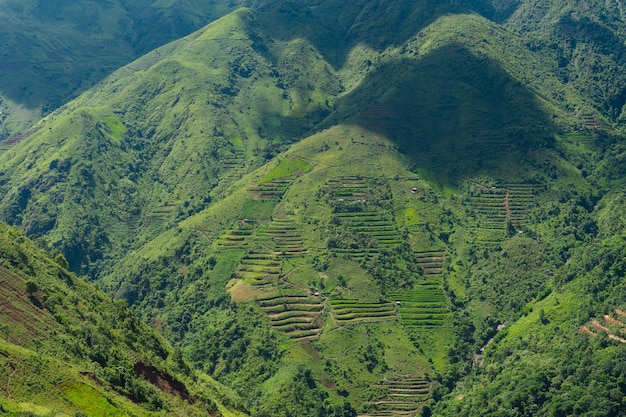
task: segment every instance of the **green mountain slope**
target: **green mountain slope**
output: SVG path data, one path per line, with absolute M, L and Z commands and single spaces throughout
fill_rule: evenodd
M 609 3 L 597 1 L 571 2 L 556 0 L 547 2 L 525 1 L 517 2 L 516 10 L 506 17 L 502 16 L 505 26 L 523 35 L 531 50 L 541 50 L 547 52 L 551 57 L 554 73 L 565 83 L 575 88 L 594 106 L 599 114 L 589 115 L 597 118 L 601 115 L 614 123 L 623 124 L 625 97 L 625 86 L 619 74 L 624 71 L 625 59 L 624 38 L 625 30 L 623 8 L 617 3 Z M 515 2 L 493 2 L 511 5 Z
M 182 1 L 118 0 L 105 2 L 86 0 L 69 3 L 55 0 L 45 1 L 29 1 L 3 0 L 0 12 L 0 31 L 3 35 L 3 47 L 0 53 L 0 139 L 5 139 L 27 131 L 37 120 L 101 80 L 113 71 L 155 48 L 186 35 L 234 9 L 238 3 L 218 0 L 210 1 Z
M 246 172 L 249 166 L 272 156 L 282 144 L 293 140 L 325 112 L 338 87 L 327 65 L 311 50 L 302 50 L 298 39 L 271 53 L 262 42 L 250 40 L 258 35 L 250 11 L 241 11 L 218 21 L 190 37 L 156 51 L 119 71 L 104 83 L 64 109 L 44 120 L 38 132 L 2 155 L 4 177 L 7 181 L 4 219 L 25 226 L 27 233 L 50 234 L 51 242 L 59 243 L 73 268 L 94 273 L 94 263 L 135 243 L 127 238 L 134 234 L 138 241 L 163 229 L 170 222 L 195 212 L 208 205 L 212 198 L 211 190 L 222 180 L 222 187 Z M 296 59 L 312 69 L 320 69 L 290 81 L 274 68 L 273 59 Z M 20 176 L 28 183 L 29 196 L 19 196 L 25 185 L 12 187 Z M 49 144 L 29 157 L 30 144 L 44 141 Z M 25 159 L 35 157 L 37 168 L 28 166 Z M 41 173 L 29 179 L 32 168 Z M 320 85 L 311 90 L 305 85 Z
M 180 354 L 151 329 L 139 321 L 127 307 L 64 269 L 66 261 L 59 253 L 53 261 L 43 253 L 17 229 L 0 225 L 0 298 L 2 306 L 0 321 L 2 332 L 0 343 L 2 370 L 0 377 L 4 392 L 0 407 L 7 415 L 84 415 L 169 415 L 176 413 L 199 416 L 207 415 L 240 416 L 246 410 L 236 396 L 207 376 L 191 368 Z
M 623 136 L 616 117 L 578 83 L 562 77 L 554 54 L 516 25 L 530 6 L 505 2 L 397 2 L 386 8 L 377 1 L 359 1 L 354 8 L 338 2 L 265 2 L 237 11 L 180 40 L 160 48 L 117 71 L 100 84 L 40 122 L 36 133 L 0 155 L 0 215 L 61 250 L 74 270 L 94 276 L 107 291 L 127 301 L 144 321 L 160 330 L 196 366 L 244 396 L 253 415 L 384 416 L 499 413 L 506 407 L 526 416 L 538 411 L 567 414 L 616 409 L 622 389 L 619 368 L 594 389 L 597 398 L 609 391 L 612 404 L 565 401 L 557 407 L 555 398 L 579 393 L 594 372 L 562 382 L 556 375 L 558 363 L 588 367 L 589 350 L 600 344 L 597 360 L 609 367 L 622 356 L 620 315 L 625 309 L 619 278 L 623 276 Z M 515 375 L 535 363 L 524 384 L 516 385 Z
M 290 10 L 259 13 L 242 10 L 218 21 L 199 32 L 153 52 L 125 67 L 60 111 L 43 120 L 37 133 L 0 156 L 3 169 L 2 191 L 6 194 L 0 209 L 5 221 L 23 226 L 28 233 L 46 234 L 52 244 L 60 248 L 75 270 L 94 275 L 103 269 L 100 263 L 146 241 L 172 222 L 189 216 L 225 194 L 228 184 L 286 147 L 291 142 L 350 117 L 360 116 L 360 123 L 391 137 L 408 157 L 439 176 L 440 182 L 453 181 L 503 154 L 512 146 L 521 152 L 527 141 L 548 141 L 556 118 L 560 126 L 582 124 L 577 118 L 586 108 L 577 94 L 558 82 L 516 38 L 475 15 L 453 15 L 441 18 L 402 45 L 380 54 L 365 45 L 355 46 L 343 67 L 337 71 L 307 38 L 284 39 L 271 30 L 293 14 Z M 561 108 L 547 104 L 550 91 L 558 91 L 569 99 Z M 521 60 L 507 50 L 517 51 L 525 57 Z M 472 158 L 453 159 L 467 152 Z M 31 152 L 36 143 L 47 144 Z M 566 111 L 573 106 L 579 109 L 572 114 Z M 492 39 L 484 44 L 472 39 Z

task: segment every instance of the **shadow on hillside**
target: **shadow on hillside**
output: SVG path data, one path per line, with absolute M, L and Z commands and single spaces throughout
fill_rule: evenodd
M 393 1 L 371 0 L 354 0 L 349 2 L 349 8 L 344 0 L 329 0 L 313 2 L 309 0 L 296 0 L 288 2 L 281 0 L 272 0 L 261 6 L 251 6 L 257 13 L 258 20 L 272 37 L 280 41 L 286 41 L 296 38 L 304 38 L 311 42 L 330 64 L 337 68 L 342 67 L 350 51 L 358 44 L 363 44 L 379 52 L 387 48 L 399 46 L 444 14 L 465 13 L 480 6 L 465 7 L 462 3 L 473 3 L 466 1 L 451 2 L 447 0 L 399 0 Z
M 477 56 L 463 46 L 453 44 L 434 51 L 428 55 L 420 58 L 404 57 L 374 69 L 357 90 L 337 102 L 334 115 L 324 122 L 324 127 L 346 121 L 359 124 L 369 130 L 385 136 L 392 140 L 415 166 L 430 171 L 440 183 L 455 182 L 463 177 L 486 172 L 506 172 L 509 168 L 524 166 L 536 159 L 538 150 L 549 146 L 555 127 L 545 112 L 540 109 L 536 97 L 519 82 L 511 77 L 499 64 L 483 56 Z

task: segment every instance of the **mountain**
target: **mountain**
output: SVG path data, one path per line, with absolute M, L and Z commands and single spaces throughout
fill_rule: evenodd
M 83 279 L 67 272 L 65 259 L 58 253 L 53 260 L 25 237 L 22 231 L 0 224 L 0 299 L 2 304 L 0 345 L 4 394 L 0 404 L 3 415 L 84 415 L 137 416 L 182 414 L 192 416 L 208 415 L 243 416 L 246 411 L 242 401 L 220 384 L 189 366 L 181 354 L 146 325 L 138 320 L 126 305 L 96 289 Z
M 87 89 L 120 67 L 161 45 L 187 35 L 237 7 L 239 2 L 218 0 L 208 1 L 188 1 L 116 0 L 108 1 L 80 0 L 70 4 L 61 0 L 35 1 L 3 0 L 0 4 L 0 30 L 3 34 L 3 46 L 0 58 L 0 139 L 8 140 L 26 132 L 41 118 Z
M 388 5 L 373 0 L 321 1 L 256 1 L 134 61 L 38 123 L 36 132 L 0 154 L 0 216 L 63 253 L 72 270 L 88 275 L 107 292 L 126 301 L 143 321 L 159 331 L 197 368 L 238 392 L 254 416 L 500 415 L 506 409 L 514 415 L 617 414 L 625 394 L 622 333 L 626 306 L 622 291 L 624 238 L 624 134 L 615 100 L 597 92 L 611 85 L 607 72 L 592 77 L 590 64 L 576 55 L 587 49 L 597 59 L 617 59 L 611 50 L 601 48 L 605 26 L 621 37 L 610 7 L 584 3 L 398 1 Z M 566 34 L 575 28 L 577 43 L 567 42 Z M 577 57 L 567 64 L 558 57 L 569 54 Z
M 530 50 L 542 49 L 552 58 L 555 75 L 584 95 L 590 103 L 610 121 L 623 126 L 626 95 L 626 86 L 621 78 L 617 74 L 623 73 L 626 60 L 624 44 L 624 10 L 616 3 L 608 4 L 596 1 L 586 1 L 575 3 L 558 0 L 544 2 L 526 1 L 518 2 L 518 8 L 502 21 L 505 26 L 523 35 Z M 509 5 L 514 2 L 501 2 Z

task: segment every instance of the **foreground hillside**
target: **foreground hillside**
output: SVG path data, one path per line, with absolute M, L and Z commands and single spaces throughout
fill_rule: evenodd
M 579 87 L 556 74 L 551 52 L 535 47 L 512 26 L 524 7 L 503 11 L 495 1 L 472 6 L 502 26 L 459 3 L 398 1 L 396 7 L 380 8 L 379 1 L 361 0 L 356 8 L 337 2 L 260 2 L 255 9 L 240 9 L 182 39 L 143 56 L 39 123 L 39 131 L 0 155 L 0 216 L 63 252 L 73 270 L 90 275 L 108 292 L 126 301 L 146 323 L 160 330 L 185 358 L 244 397 L 252 415 L 275 416 L 494 415 L 506 408 L 516 415 L 615 414 L 624 395 L 622 325 L 626 302 L 622 292 L 624 239 L 624 136 L 616 119 Z M 599 373 L 594 363 L 612 371 Z
M 70 415 L 145 416 L 181 414 L 189 416 L 244 416 L 245 408 L 236 396 L 207 376 L 192 369 L 177 350 L 135 317 L 123 302 L 115 301 L 83 280 L 65 270 L 66 261 L 59 253 L 53 261 L 24 236 L 22 231 L 0 224 L 0 302 L 2 309 L 0 316 L 0 370 L 0 383 L 3 388 L 0 409 L 4 415 L 65 416 Z

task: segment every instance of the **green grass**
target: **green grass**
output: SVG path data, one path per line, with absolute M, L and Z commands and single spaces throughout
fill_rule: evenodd
M 103 118 L 106 125 L 111 134 L 112 138 L 118 142 L 121 141 L 122 137 L 126 132 L 126 128 L 115 115 L 110 115 Z
M 279 179 L 303 173 L 310 169 L 310 164 L 300 159 L 294 158 L 285 158 L 280 161 L 280 163 L 266 175 L 264 177 L 257 181 L 258 185 L 270 182 Z
M 82 410 L 88 417 L 106 417 L 123 416 L 128 415 L 114 406 L 94 388 L 86 384 L 73 381 L 66 381 L 57 386 L 65 396 Z

